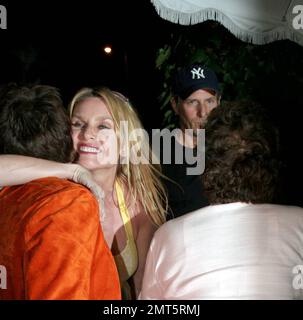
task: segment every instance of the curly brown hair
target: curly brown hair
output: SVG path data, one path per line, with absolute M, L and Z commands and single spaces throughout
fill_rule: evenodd
M 209 116 L 205 129 L 206 131 L 206 167 L 203 177 L 205 192 L 211 204 L 219 204 L 235 202 L 266 203 L 272 202 L 278 183 L 278 176 L 280 165 L 278 154 L 279 145 L 278 140 L 278 133 L 277 129 L 270 120 L 263 107 L 253 102 L 242 101 L 236 102 L 226 102 L 214 109 Z

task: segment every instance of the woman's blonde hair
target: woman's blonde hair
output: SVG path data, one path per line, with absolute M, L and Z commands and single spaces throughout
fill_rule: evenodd
M 82 88 L 73 98 L 69 106 L 69 112 L 71 117 L 75 107 L 79 102 L 92 97 L 96 97 L 102 100 L 107 107 L 114 121 L 120 155 L 116 179 L 128 187 L 128 194 L 135 203 L 139 200 L 145 211 L 155 225 L 159 226 L 165 222 L 167 209 L 167 197 L 165 189 L 161 180 L 162 174 L 160 165 L 152 163 L 155 156 L 152 151 L 149 145 L 148 135 L 146 134 L 135 110 L 126 97 L 119 93 L 106 88 L 100 88 L 96 89 L 88 88 Z M 142 161 L 137 162 L 138 156 Z

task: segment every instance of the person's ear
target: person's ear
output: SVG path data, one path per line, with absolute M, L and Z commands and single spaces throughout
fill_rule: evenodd
M 177 97 L 173 96 L 170 101 L 172 108 L 177 115 L 179 115 L 178 104 Z

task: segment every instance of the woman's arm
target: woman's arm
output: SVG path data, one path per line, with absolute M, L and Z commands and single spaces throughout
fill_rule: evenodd
M 19 155 L 0 155 L 0 186 L 9 186 L 23 184 L 36 179 L 52 176 L 55 177 L 72 180 L 85 186 L 92 191 L 99 201 L 103 198 L 103 193 L 100 187 L 97 185 L 89 171 L 77 164 L 63 163 Z
M 69 164 L 59 163 L 42 159 L 35 158 L 18 155 L 0 155 L 0 186 L 9 186 L 23 184 L 36 179 L 52 176 L 65 179 L 72 179 L 75 171 L 78 165 L 74 164 Z
M 155 232 L 157 228 L 149 219 L 146 213 L 142 210 L 135 216 L 134 224 L 136 224 L 137 234 L 135 241 L 137 246 L 138 254 L 138 267 L 136 272 L 133 276 L 132 279 L 136 295 L 137 298 L 141 290 L 143 277 L 144 273 L 146 260 L 151 241 Z

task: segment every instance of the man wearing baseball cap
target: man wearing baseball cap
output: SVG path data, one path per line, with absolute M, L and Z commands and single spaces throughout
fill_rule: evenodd
M 162 164 L 164 174 L 176 183 L 166 180 L 164 181 L 167 187 L 170 212 L 168 219 L 177 217 L 200 208 L 208 205 L 208 201 L 203 194 L 203 187 L 201 179 L 201 175 L 189 175 L 187 169 L 196 165 L 195 163 L 187 163 L 185 157 L 180 165 L 177 160 L 175 162 L 175 155 L 180 154 L 185 154 L 190 150 L 193 154 L 197 154 L 196 138 L 197 136 L 197 129 L 203 129 L 206 123 L 207 117 L 212 110 L 220 104 L 220 93 L 218 80 L 214 71 L 203 65 L 195 64 L 183 68 L 177 71 L 172 88 L 173 95 L 171 101 L 172 108 L 178 116 L 180 128 L 175 138 L 175 143 L 172 143 L 171 155 L 172 159 L 171 164 Z M 186 133 L 191 132 L 191 134 Z

